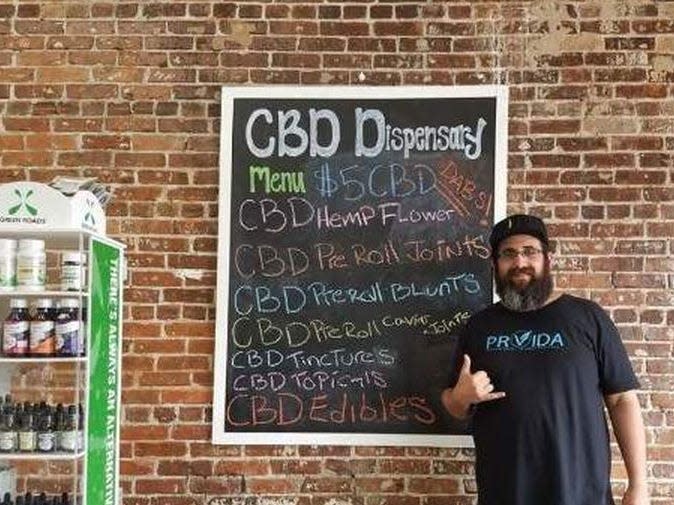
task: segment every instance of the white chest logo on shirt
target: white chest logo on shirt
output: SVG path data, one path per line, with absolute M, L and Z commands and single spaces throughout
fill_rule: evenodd
M 566 343 L 563 336 L 560 332 L 552 333 L 537 333 L 531 330 L 521 330 L 508 335 L 492 335 L 487 337 L 486 342 L 486 351 L 545 351 L 562 349 L 566 347 Z

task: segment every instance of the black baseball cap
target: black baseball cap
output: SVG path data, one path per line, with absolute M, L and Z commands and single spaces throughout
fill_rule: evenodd
M 502 220 L 494 225 L 489 240 L 492 251 L 492 257 L 496 254 L 499 244 L 508 237 L 519 234 L 530 235 L 540 240 L 546 247 L 549 246 L 548 236 L 545 224 L 540 218 L 534 216 L 522 214 L 514 214 Z

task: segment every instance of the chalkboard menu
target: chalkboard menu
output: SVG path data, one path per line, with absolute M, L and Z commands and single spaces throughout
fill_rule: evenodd
M 462 426 L 454 425 L 440 406 L 439 395 L 446 384 L 458 332 L 469 316 L 493 301 L 488 236 L 493 222 L 505 214 L 506 90 L 502 86 L 476 87 L 223 88 L 221 141 L 218 268 L 213 443 L 397 445 L 462 446 L 471 443 Z

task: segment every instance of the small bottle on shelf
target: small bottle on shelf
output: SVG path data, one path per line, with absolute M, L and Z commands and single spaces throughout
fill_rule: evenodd
M 14 411 L 13 407 L 3 412 L 0 418 L 0 452 L 7 453 L 11 453 L 16 452 L 18 445 L 18 439 Z
M 55 324 L 55 333 L 56 337 L 55 352 L 55 356 L 71 357 L 79 356 L 80 346 L 81 322 L 79 318 L 79 300 L 72 298 L 68 298 L 57 302 L 57 310 Z
M 86 257 L 83 253 L 76 251 L 71 251 L 62 253 L 61 270 L 61 289 L 65 291 L 81 291 L 84 285 L 84 270 L 86 263 Z
M 9 447 L 10 443 L 9 443 L 7 435 L 8 435 L 8 430 L 6 424 L 6 414 L 3 412 L 0 416 L 0 452 L 9 452 Z
M 62 433 L 64 428 L 65 414 L 63 406 L 60 402 L 54 411 L 53 422 L 54 431 L 55 437 L 55 450 L 57 451 L 61 449 L 61 443 Z
M 1 416 L 0 417 L 0 452 L 16 452 L 19 444 L 19 440 L 16 423 L 16 407 L 13 403 L 10 396 L 9 398 L 5 397 L 5 405 Z
M 87 327 L 87 306 L 85 305 L 81 307 L 80 314 L 78 314 L 79 319 L 81 324 L 80 329 L 78 347 L 78 356 L 85 356 L 87 349 Z
M 55 351 L 55 325 L 53 313 L 53 304 L 51 299 L 45 298 L 36 300 L 36 309 L 30 324 L 30 347 L 29 351 L 31 356 L 40 357 L 49 357 L 54 355 Z
M 38 451 L 41 452 L 52 452 L 56 450 L 56 434 L 54 428 L 53 416 L 50 407 L 47 407 L 40 415 L 38 425 L 37 439 Z
M 17 244 L 16 240 L 8 239 L 0 239 L 0 291 L 11 291 L 15 290 L 17 282 L 16 275 L 16 250 Z
M 4 397 L 3 407 L 3 412 L 4 412 L 13 407 L 13 401 L 12 397 L 10 393 L 6 393 Z
M 78 449 L 78 418 L 77 407 L 74 405 L 69 405 L 63 417 L 62 424 L 60 431 L 60 444 L 59 449 L 66 452 L 76 452 Z
M 17 261 L 17 285 L 20 289 L 32 291 L 41 291 L 45 289 L 46 275 L 46 263 L 45 240 L 21 239 L 18 244 Z
M 37 448 L 37 435 L 32 406 L 28 405 L 24 405 L 24 408 L 22 412 L 19 427 L 19 451 L 24 452 L 35 452 Z
M 23 299 L 14 298 L 10 300 L 10 311 L 4 322 L 3 327 L 2 355 L 9 357 L 25 357 L 28 352 L 30 332 L 30 318 L 27 301 Z
M 77 429 L 77 451 L 83 451 L 85 442 L 84 437 L 84 412 L 81 402 L 77 407 L 77 425 L 76 423 Z

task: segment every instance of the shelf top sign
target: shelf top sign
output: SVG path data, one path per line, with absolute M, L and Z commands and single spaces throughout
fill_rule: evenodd
M 60 192 L 44 184 L 32 182 L 14 182 L 0 185 L 0 231 L 9 229 L 14 230 L 19 229 L 32 230 L 59 229 L 77 231 L 86 231 L 104 235 L 106 230 L 106 223 L 104 211 L 95 195 L 88 191 L 79 191 L 70 197 L 64 195 Z

